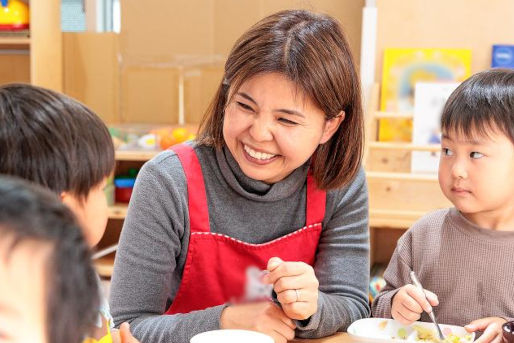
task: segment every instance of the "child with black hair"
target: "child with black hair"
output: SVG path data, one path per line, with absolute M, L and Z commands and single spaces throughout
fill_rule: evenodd
M 60 202 L 58 197 L 47 190 L 19 179 L 0 177 L 0 342 L 75 343 L 80 343 L 97 320 L 99 297 L 95 272 L 91 264 L 91 256 L 75 218 L 68 208 Z
M 514 259 L 514 70 L 494 69 L 476 74 L 461 84 L 452 94 L 445 105 L 441 119 L 442 139 L 442 150 L 439 168 L 439 182 L 444 195 L 454 204 L 454 208 L 439 210 L 426 215 L 401 237 L 384 276 L 387 284 L 374 301 L 372 308 L 373 315 L 379 317 L 391 317 L 405 324 L 418 320 L 429 321 L 428 313 L 436 306 L 435 315 L 438 322 L 465 326 L 469 332 L 483 331 L 482 336 L 475 342 L 502 342 L 501 325 L 514 316 L 514 307 L 512 263 Z M 410 283 L 409 271 L 415 271 L 422 285 L 426 288 L 424 294 Z
M 105 230 L 108 217 L 108 209 L 104 191 L 107 178 L 114 170 L 114 148 L 108 129 L 99 117 L 84 105 L 66 96 L 50 90 L 26 84 L 11 84 L 0 87 L 0 174 L 14 175 L 34 182 L 48 188 L 60 196 L 61 200 L 72 210 L 83 230 L 83 234 L 91 249 L 99 242 Z M 107 334 L 113 323 L 108 304 L 106 299 L 101 299 L 98 329 L 92 334 L 92 338 L 97 339 Z

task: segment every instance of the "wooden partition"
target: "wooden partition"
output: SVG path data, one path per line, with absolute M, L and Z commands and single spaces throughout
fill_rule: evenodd
M 184 102 L 186 122 L 197 123 L 203 115 L 221 80 L 224 60 L 238 37 L 252 25 L 267 15 L 284 9 L 299 8 L 327 13 L 337 18 L 342 23 L 357 61 L 360 55 L 361 14 L 364 0 L 318 0 L 314 1 L 294 0 L 180 0 L 169 1 L 149 0 L 143 3 L 136 0 L 123 0 L 122 5 L 122 31 L 120 35 L 121 67 L 121 118 L 123 122 L 156 122 L 170 124 L 177 123 L 179 116 L 179 80 L 182 76 L 185 96 Z
M 99 33 L 84 32 L 80 33 L 63 33 L 63 46 L 64 92 L 89 106 L 94 111 L 107 123 L 120 122 L 119 103 L 119 89 L 120 85 L 119 72 L 119 57 L 118 35 L 114 33 Z

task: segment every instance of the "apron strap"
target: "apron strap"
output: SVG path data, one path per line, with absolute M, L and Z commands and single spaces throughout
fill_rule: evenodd
M 325 215 L 326 196 L 326 192 L 317 188 L 316 182 L 312 174 L 310 168 L 307 177 L 306 216 L 306 226 L 313 225 L 313 224 L 322 223 Z
M 209 216 L 207 202 L 204 180 L 200 163 L 194 150 L 190 145 L 184 144 L 180 144 L 171 147 L 170 149 L 176 153 L 181 163 L 187 180 L 188 200 L 190 227 L 191 233 L 196 232 L 210 232 Z

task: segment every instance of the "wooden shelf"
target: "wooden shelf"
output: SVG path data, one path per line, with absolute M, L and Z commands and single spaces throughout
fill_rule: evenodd
M 423 211 L 405 211 L 401 210 L 379 209 L 370 209 L 369 218 L 369 226 L 372 227 L 388 228 L 393 229 L 407 229 L 425 214 L 427 213 Z
M 408 143 L 396 142 L 371 142 L 367 144 L 370 149 L 395 150 L 421 151 L 436 152 L 440 152 L 441 148 L 440 144 L 433 144 L 421 145 Z
M 110 254 L 110 255 L 94 260 L 94 265 L 98 273 L 101 277 L 105 277 L 109 278 L 112 276 L 114 263 L 114 254 Z
M 28 49 L 30 45 L 30 37 L 5 36 L 0 36 L 0 47 L 1 49 L 12 48 L 10 47 L 17 48 L 26 48 Z
M 149 160 L 161 152 L 162 151 L 118 151 L 118 149 L 115 153 L 115 159 L 118 161 L 147 161 Z
M 398 180 L 403 181 L 424 181 L 433 183 L 437 183 L 438 179 L 438 175 L 434 173 L 435 174 L 426 174 L 418 173 L 420 174 L 412 173 L 390 172 L 370 171 L 366 171 L 366 175 L 368 179 Z
M 120 203 L 116 203 L 115 205 L 111 206 L 109 206 L 109 211 L 108 213 L 109 219 L 119 219 L 123 220 L 126 216 L 128 207 L 128 204 Z

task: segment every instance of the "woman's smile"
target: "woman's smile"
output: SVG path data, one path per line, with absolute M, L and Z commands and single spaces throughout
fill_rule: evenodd
M 268 164 L 276 160 L 280 155 L 267 153 L 257 149 L 252 148 L 246 144 L 242 143 L 244 154 L 244 155 L 249 161 L 254 163 L 263 165 L 264 164 Z

